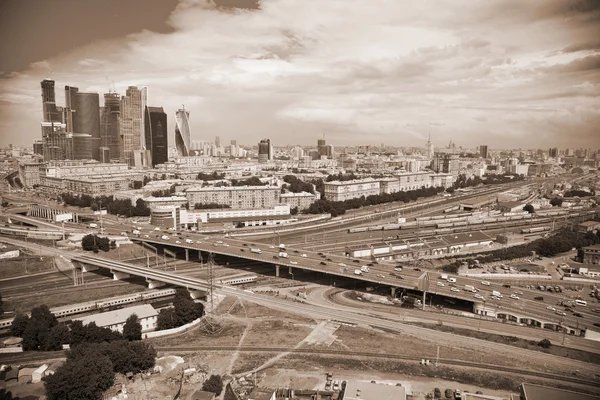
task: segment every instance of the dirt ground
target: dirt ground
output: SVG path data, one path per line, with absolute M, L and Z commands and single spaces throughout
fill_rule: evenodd
M 17 258 L 4 260 L 0 264 L 0 279 L 4 279 L 19 276 L 24 276 L 44 272 L 48 272 L 53 270 L 53 262 L 52 257 L 45 257 L 22 256 Z

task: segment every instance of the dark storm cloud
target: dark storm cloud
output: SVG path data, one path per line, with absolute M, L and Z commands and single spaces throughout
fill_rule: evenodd
M 564 53 L 570 53 L 584 51 L 600 51 L 600 38 L 596 41 L 587 42 L 583 43 L 579 43 L 568 46 L 562 49 L 563 54 Z

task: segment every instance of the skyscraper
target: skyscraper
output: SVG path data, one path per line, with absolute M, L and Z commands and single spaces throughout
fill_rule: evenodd
M 189 117 L 190 113 L 184 108 L 176 111 L 175 114 L 176 121 L 175 132 L 175 141 L 177 152 L 179 156 L 186 157 L 190 155 L 191 145 L 191 135 L 189 123 Z
M 97 93 L 82 93 L 78 91 L 78 88 L 74 87 L 65 86 L 65 100 L 66 104 L 64 112 L 66 121 L 65 130 L 70 133 L 81 133 L 91 135 L 92 145 L 92 158 L 98 160 L 100 157 L 99 153 L 100 141 L 100 119 L 99 96 Z
M 119 151 L 120 149 L 119 158 L 121 162 L 125 162 L 133 166 L 134 164 L 134 152 L 140 150 L 142 146 L 141 138 L 144 136 L 143 112 L 142 104 L 145 103 L 143 99 L 144 95 L 143 91 L 134 86 L 129 86 L 126 91 L 126 95 L 121 98 L 120 102 L 119 141 L 120 139 Z
M 554 147 L 549 149 L 549 157 L 553 158 L 557 158 L 558 156 L 558 148 Z
M 426 154 L 425 154 L 428 159 L 433 159 L 434 155 L 434 148 L 432 143 L 431 142 L 430 137 L 430 133 L 426 145 Z
M 488 146 L 486 145 L 480 145 L 479 148 L 480 156 L 485 159 L 489 158 L 488 157 Z
M 100 128 L 101 134 L 100 147 L 108 147 L 110 150 L 110 159 L 121 160 L 121 148 L 122 148 L 119 128 L 120 122 L 120 115 L 121 103 L 119 94 L 112 92 L 104 93 L 104 107 L 102 108 L 101 129 Z
M 162 164 L 168 161 L 168 150 L 167 127 L 167 116 L 162 107 L 154 107 L 146 106 L 144 116 L 145 114 L 145 127 L 146 149 L 150 150 L 151 160 L 151 164 L 153 167 L 159 164 Z
M 55 90 L 55 81 L 46 79 L 41 82 L 42 107 L 43 109 L 43 122 L 62 122 L 62 115 L 58 110 L 56 105 Z
M 259 142 L 258 147 L 258 162 L 261 163 L 266 163 L 269 161 L 270 157 L 271 146 L 270 139 L 264 139 Z

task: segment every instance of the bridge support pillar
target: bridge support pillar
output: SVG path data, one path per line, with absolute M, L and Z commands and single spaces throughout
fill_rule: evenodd
M 186 248 L 185 251 L 185 257 L 186 261 L 189 261 L 189 249 Z
M 130 277 L 130 274 L 129 274 L 122 272 L 113 271 L 113 279 L 116 280 L 120 280 L 125 279 Z
M 293 269 L 290 265 L 289 268 L 288 273 L 291 275 L 293 275 Z
M 391 297 L 395 298 L 396 296 L 396 292 L 397 288 L 395 287 L 391 287 Z
M 98 267 L 96 266 L 84 264 L 82 264 L 81 268 L 82 272 L 89 272 L 91 271 L 98 270 Z
M 153 289 L 164 286 L 166 284 L 163 282 L 152 280 L 147 280 L 148 287 L 149 289 Z
M 207 296 L 207 292 L 202 290 L 190 290 L 188 289 L 191 298 L 194 299 L 199 299 L 206 298 Z
M 278 265 L 275 266 L 276 272 L 276 277 L 279 277 L 280 275 L 280 266 Z

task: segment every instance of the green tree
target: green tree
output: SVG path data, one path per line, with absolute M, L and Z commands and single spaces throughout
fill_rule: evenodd
M 223 389 L 223 383 L 222 379 L 220 375 L 212 375 L 203 383 L 202 388 L 202 390 L 205 391 L 215 393 L 217 397 L 218 396 L 220 395 Z
M 14 336 L 18 337 L 22 337 L 25 330 L 28 324 L 29 320 L 29 316 L 28 316 L 24 314 L 17 314 L 13 320 L 11 326 L 11 335 Z
M 176 327 L 176 321 L 175 310 L 172 308 L 166 308 L 160 310 L 157 317 L 157 330 L 163 330 L 170 329 Z
M 123 327 L 123 338 L 128 341 L 141 340 L 142 338 L 142 327 L 136 314 L 133 314 L 129 317 L 128 317 Z

